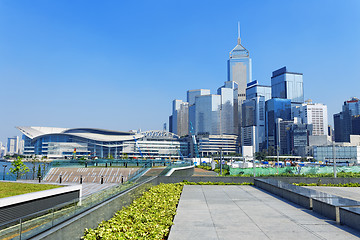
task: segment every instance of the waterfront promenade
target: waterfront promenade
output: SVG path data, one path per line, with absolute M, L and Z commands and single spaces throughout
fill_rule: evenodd
M 252 186 L 239 186 L 233 185 L 229 186 L 213 185 L 186 185 L 183 190 L 173 225 L 170 232 L 169 240 L 186 239 L 202 239 L 206 240 L 217 239 L 302 239 L 310 240 L 315 239 L 359 239 L 360 233 L 346 226 L 336 224 L 336 222 L 328 219 L 310 210 L 306 209 L 263 191 Z

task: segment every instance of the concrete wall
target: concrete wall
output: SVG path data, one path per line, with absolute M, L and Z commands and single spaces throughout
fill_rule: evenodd
M 0 200 L 0 224 L 4 224 L 37 212 L 45 210 L 56 206 L 57 205 L 75 201 L 77 203 L 81 195 L 82 185 L 76 185 L 72 186 L 65 187 L 42 191 L 20 195 L 4 198 Z
M 181 176 L 192 176 L 194 172 L 194 168 L 196 168 L 193 166 L 189 166 L 185 167 L 177 168 L 173 168 L 165 175 L 168 176 L 174 177 Z

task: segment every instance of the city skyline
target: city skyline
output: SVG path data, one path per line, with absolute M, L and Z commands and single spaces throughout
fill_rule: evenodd
M 237 21 L 241 22 L 241 42 L 249 50 L 252 61 L 252 78 L 261 84 L 270 85 L 271 72 L 286 65 L 290 71 L 303 73 L 305 98 L 327 105 L 329 121 L 332 125 L 333 114 L 340 112 L 342 104 L 351 97 L 358 97 L 360 73 L 355 71 L 360 62 L 357 57 L 360 52 L 358 41 L 360 37 L 360 2 L 350 0 L 341 6 L 334 1 L 304 2 L 300 3 L 281 1 L 255 3 L 231 1 L 224 3 L 212 2 L 208 5 L 187 2 L 175 3 L 158 2 L 141 4 L 110 2 L 100 4 L 82 1 L 76 2 L 64 1 L 51 4 L 40 0 L 37 5 L 23 1 L 2 1 L 0 5 L 0 67 L 2 115 L 0 122 L 0 141 L 6 144 L 6 138 L 20 134 L 14 126 L 25 126 L 94 127 L 124 131 L 139 128 L 143 130 L 161 129 L 171 111 L 171 100 L 184 99 L 186 90 L 203 88 L 210 89 L 212 93 L 227 79 L 226 61 L 237 40 Z M 302 15 L 298 18 L 289 12 L 295 10 Z M 136 17 L 131 14 L 135 10 L 141 17 Z M 237 13 L 236 9 L 246 9 Z

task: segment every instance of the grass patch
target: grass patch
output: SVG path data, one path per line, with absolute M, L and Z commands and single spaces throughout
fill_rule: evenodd
M 62 187 L 62 186 L 46 184 L 34 184 L 26 183 L 6 182 L 0 182 L 0 198 L 3 198 L 18 195 L 34 192 L 40 191 L 57 188 Z

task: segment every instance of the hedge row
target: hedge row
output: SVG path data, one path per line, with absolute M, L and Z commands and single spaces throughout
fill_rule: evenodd
M 116 213 L 113 218 L 107 221 L 103 221 L 96 229 L 85 229 L 85 236 L 82 238 L 88 240 L 103 239 L 164 239 L 169 233 L 169 228 L 173 223 L 172 221 L 176 213 L 176 209 L 182 190 L 184 184 L 161 184 L 151 188 L 129 206 L 124 208 Z

